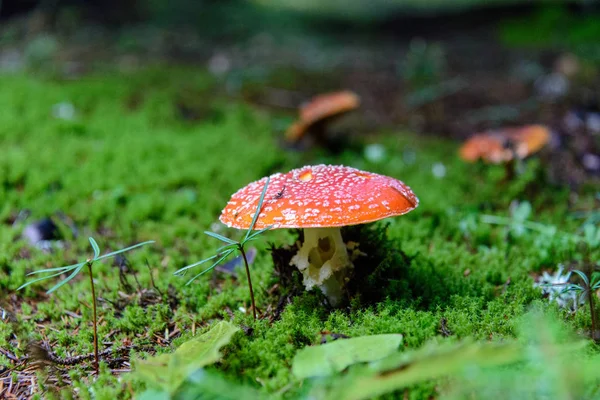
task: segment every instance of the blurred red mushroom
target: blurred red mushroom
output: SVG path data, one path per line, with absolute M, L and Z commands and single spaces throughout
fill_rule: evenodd
M 550 141 L 550 132 L 545 126 L 539 125 L 529 125 L 518 128 L 509 128 L 500 130 L 496 130 L 474 135 L 468 140 L 464 144 L 459 150 L 460 156 L 463 160 L 470 162 L 474 162 L 480 159 L 486 162 L 496 164 L 510 161 L 516 158 L 523 159 L 541 150 Z
M 269 226 L 273 228 L 304 228 L 304 242 L 291 261 L 303 274 L 305 288 L 319 287 L 333 306 L 339 305 L 342 299 L 342 291 L 353 265 L 340 232 L 342 226 L 361 224 L 407 213 L 418 206 L 419 201 L 410 188 L 400 181 L 390 177 L 362 171 L 350 167 L 317 165 L 293 170 L 285 174 L 279 173 L 272 175 L 259 216 L 253 229 L 262 229 Z M 246 186 L 235 193 L 222 212 L 220 220 L 229 227 L 249 229 L 267 177 Z
M 326 125 L 334 119 L 342 115 L 358 108 L 360 104 L 360 99 L 358 95 L 350 91 L 342 91 L 324 94 L 315 97 L 305 104 L 300 107 L 299 120 L 290 126 L 285 134 L 286 141 L 293 144 L 298 142 L 309 131 L 315 129 L 319 129 L 323 130 Z

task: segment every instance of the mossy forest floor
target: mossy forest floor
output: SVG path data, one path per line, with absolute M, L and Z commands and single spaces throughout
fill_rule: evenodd
M 521 317 L 532 308 L 541 309 L 580 336 L 589 338 L 590 312 L 585 306 L 572 313 L 545 299 L 533 282 L 544 271 L 554 271 L 560 266 L 580 268 L 599 253 L 568 239 L 516 226 L 499 226 L 482 222 L 482 215 L 510 217 L 517 204 L 531 203 L 528 219 L 569 234 L 580 234 L 584 217 L 598 207 L 597 190 L 583 185 L 576 196 L 568 188 L 545 180 L 544 160 L 528 158 L 515 178 L 507 181 L 504 167 L 464 163 L 456 156 L 459 142 L 395 129 L 375 130 L 358 138 L 360 145 L 335 154 L 317 148 L 302 152 L 281 148 L 282 126 L 291 120 L 289 116 L 223 96 L 210 75 L 195 68 L 151 67 L 128 73 L 95 73 L 71 82 L 18 74 L 0 76 L 0 392 L 11 382 L 15 395 L 54 398 L 74 396 L 99 399 L 129 398 L 143 389 L 143 383 L 124 379 L 133 359 L 170 351 L 224 318 L 243 328 L 223 350 L 223 359 L 212 368 L 233 381 L 253 386 L 274 397 L 295 398 L 304 388 L 291 374 L 291 361 L 298 348 L 319 343 L 326 333 L 355 336 L 386 333 L 402 333 L 404 349 L 415 349 L 433 340 L 440 342 L 468 338 L 497 342 L 516 337 Z M 367 254 L 359 263 L 361 280 L 351 285 L 352 298 L 346 307 L 330 310 L 319 293 L 297 290 L 295 273 L 284 273 L 270 249 L 294 244 L 298 232 L 273 229 L 251 244 L 259 250 L 251 266 L 259 319 L 253 322 L 245 274 L 239 267 L 233 275 L 216 271 L 186 286 L 186 279 L 172 275 L 175 270 L 214 254 L 220 243 L 202 233 L 207 229 L 238 239 L 242 233 L 219 225 L 218 216 L 233 192 L 252 181 L 275 172 L 318 163 L 342 164 L 396 177 L 409 185 L 420 199 L 420 206 L 409 214 L 347 231 Z M 31 271 L 73 264 L 92 256 L 87 237 L 93 236 L 105 252 L 149 240 L 157 242 L 127 254 L 127 266 L 107 262 L 94 265 L 98 302 L 100 350 L 121 349 L 105 355 L 99 378 L 92 377 L 92 360 L 75 358 L 93 352 L 89 280 L 83 274 L 51 295 L 44 294 L 55 282 L 38 283 L 17 292 Z M 61 235 L 46 252 L 21 237 L 26 224 L 51 216 Z M 434 380 L 412 387 L 393 396 L 416 399 L 440 396 L 442 381 Z M 178 102 L 182 97 L 193 98 L 202 106 L 196 119 L 183 118 Z M 370 161 L 363 153 L 363 144 L 383 144 L 386 153 L 380 161 Z M 57 118 L 57 104 L 73 104 L 74 118 Z

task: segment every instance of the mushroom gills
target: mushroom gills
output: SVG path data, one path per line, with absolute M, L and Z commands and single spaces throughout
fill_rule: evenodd
M 308 291 L 317 285 L 333 306 L 338 306 L 342 300 L 342 290 L 347 276 L 353 266 L 342 238 L 340 228 L 305 228 L 304 233 L 304 241 L 298 253 L 292 257 L 290 265 L 294 265 L 303 273 L 303 283 Z

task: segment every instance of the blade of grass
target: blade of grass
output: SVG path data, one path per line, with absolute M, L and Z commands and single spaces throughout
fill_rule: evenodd
M 246 241 L 250 235 L 251 231 L 253 230 L 260 213 L 262 206 L 270 180 L 270 177 L 266 177 L 266 181 L 260 197 L 259 200 L 256 212 L 255 213 L 251 224 L 245 236 L 244 241 Z
M 247 238 L 243 241 L 246 242 L 252 240 L 254 240 L 256 237 L 265 232 L 268 230 L 272 229 L 273 226 L 271 225 L 267 227 L 253 233 Z
M 96 258 L 96 260 L 99 260 L 111 257 L 131 250 L 145 245 L 150 244 L 156 242 L 152 240 L 153 241 L 148 241 L 137 244 L 123 249 L 106 254 Z
M 236 245 L 238 243 L 237 242 L 233 240 L 218 234 L 210 231 L 205 231 L 204 233 L 207 235 L 224 242 L 232 245 Z
M 235 250 L 230 250 L 218 260 L 208 268 L 199 273 L 189 280 L 186 284 L 187 285 L 191 284 L 193 281 L 207 272 L 208 272 L 214 268 L 233 253 L 234 251 Z
M 61 273 L 70 271 L 71 270 L 77 267 L 81 264 L 84 264 L 82 263 L 77 263 L 79 264 L 68 265 L 70 266 L 52 268 L 35 271 L 28 273 L 27 276 L 43 273 L 59 271 L 63 271 Z
M 20 286 L 17 290 L 20 290 L 32 284 L 40 281 L 49 279 L 53 277 L 59 276 L 68 271 L 61 271 L 61 272 L 56 273 L 51 275 L 35 279 L 24 284 Z M 74 265 L 78 268 L 82 267 L 86 264 L 84 263 Z M 69 271 L 75 269 L 77 268 L 71 268 Z
M 218 253 L 212 256 L 197 262 L 184 267 L 174 272 L 174 275 L 181 276 L 183 272 L 202 264 L 219 257 L 223 255 L 225 253 L 221 252 L 218 252 Z M 231 249 L 226 251 L 226 253 L 231 254 L 231 252 L 235 251 L 235 249 Z
M 97 243 L 93 238 L 94 237 L 89 237 L 89 240 L 94 252 L 94 258 L 97 259 L 100 255 L 100 249 Z
M 65 279 L 58 283 L 45 293 L 50 294 L 55 291 L 75 277 L 87 263 L 83 263 L 82 265 L 78 267 L 75 271 Z
M 588 285 L 589 288 L 590 284 L 588 277 L 587 278 L 586 274 L 579 270 L 573 270 L 573 272 L 580 276 L 580 277 L 586 285 L 587 287 Z
M 582 286 L 574 284 L 570 284 L 570 285 L 564 288 L 560 293 L 563 294 L 573 291 L 583 292 L 584 290 L 584 288 Z

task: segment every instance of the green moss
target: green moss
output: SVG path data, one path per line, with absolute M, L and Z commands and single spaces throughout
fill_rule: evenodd
M 510 183 L 504 182 L 503 168 L 467 165 L 456 158 L 457 144 L 443 140 L 418 138 L 405 132 L 382 132 L 375 138 L 389 150 L 386 162 L 374 165 L 352 150 L 335 157 L 318 150 L 300 155 L 277 149 L 278 133 L 271 130 L 272 120 L 279 118 L 219 96 L 210 77 L 196 70 L 155 68 L 129 75 L 96 75 L 78 81 L 58 82 L 23 76 L 0 76 L 0 145 L 3 151 L 0 161 L 0 306 L 15 314 L 18 324 L 0 321 L 0 346 L 23 356 L 28 340 L 46 340 L 57 355 L 63 357 L 92 352 L 91 305 L 89 282 L 83 275 L 50 296 L 42 294 L 51 286 L 37 284 L 15 293 L 30 271 L 72 264 L 90 255 L 87 236 L 94 236 L 104 250 L 114 250 L 148 239 L 157 243 L 128 254 L 127 288 L 111 262 L 93 266 L 99 300 L 99 336 L 115 347 L 126 340 L 164 353 L 204 329 L 215 319 L 230 318 L 247 329 L 225 348 L 223 361 L 215 367 L 230 377 L 291 399 L 304 390 L 290 373 L 291 360 L 298 348 L 319 342 L 324 331 L 353 336 L 382 333 L 403 333 L 405 348 L 413 348 L 448 335 L 460 338 L 469 336 L 486 340 L 514 337 L 517 320 L 533 303 L 552 309 L 533 286 L 532 272 L 555 268 L 558 263 L 584 258 L 581 248 L 557 235 L 550 238 L 528 230 L 518 237 L 505 228 L 481 223 L 481 213 L 508 216 L 511 200 L 529 200 L 533 206 L 532 219 L 574 233 L 581 222 L 569 218 L 563 190 L 548 186 L 540 176 L 541 164 L 534 160 L 525 164 L 525 173 Z M 356 281 L 348 285 L 352 296 L 346 308 L 330 310 L 317 292 L 302 293 L 290 298 L 277 318 L 275 312 L 282 296 L 292 291 L 278 287 L 267 242 L 280 246 L 294 243 L 294 233 L 286 230 L 269 231 L 256 245 L 259 252 L 251 268 L 258 308 L 267 316 L 255 323 L 247 312 L 250 303 L 245 274 L 239 269 L 235 278 L 215 271 L 187 286 L 186 280 L 171 275 L 178 268 L 212 255 L 220 244 L 201 232 L 212 228 L 229 196 L 242 186 L 276 170 L 289 170 L 305 162 L 346 164 L 400 178 L 412 187 L 422 202 L 416 210 L 404 216 L 345 231 L 347 238 L 357 241 L 365 256 L 356 260 Z M 76 236 L 66 224 L 60 223 L 64 246 L 46 254 L 19 238 L 25 223 L 11 224 L 21 210 L 31 210 L 29 221 L 65 213 L 78 228 Z M 61 391 L 63 398 L 75 386 L 83 398 L 125 398 L 132 392 L 104 367 L 98 381 L 89 382 L 90 365 L 82 364 L 70 370 L 73 387 Z M 58 120 L 51 115 L 54 103 L 71 102 L 77 111 L 75 121 Z M 582 309 L 573 315 L 555 311 L 578 331 L 589 329 L 589 313 Z M 423 398 L 437 393 L 435 381 L 407 390 L 408 398 Z M 183 101 L 198 112 L 193 120 L 182 115 L 177 105 Z M 438 179 L 430 172 L 434 163 L 444 163 L 447 175 Z M 581 204 L 594 204 L 589 194 L 581 193 Z M 223 229 L 219 233 L 236 237 L 242 233 Z M 416 155 L 414 163 L 403 156 L 408 150 Z M 1 358 L 0 365 L 9 365 L 7 358 Z

